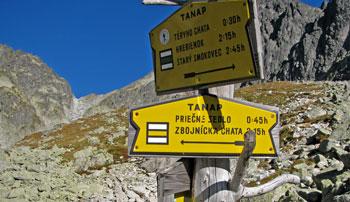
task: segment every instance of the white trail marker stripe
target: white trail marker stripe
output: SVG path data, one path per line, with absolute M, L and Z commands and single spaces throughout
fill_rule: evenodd
M 168 130 L 168 128 L 167 124 L 148 124 L 148 130 Z
M 171 63 L 166 64 L 162 65 L 162 69 L 164 70 L 165 69 L 169 69 L 173 67 L 173 64 Z
M 165 137 L 148 137 L 148 143 L 152 143 L 163 144 L 167 144 L 167 138 Z
M 166 57 L 172 55 L 172 51 L 170 50 L 163 52 L 160 53 L 161 58 Z

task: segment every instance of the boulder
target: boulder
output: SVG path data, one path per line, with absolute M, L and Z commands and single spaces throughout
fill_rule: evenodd
M 326 187 L 324 186 L 327 185 L 330 183 L 334 183 L 330 180 L 334 180 L 336 176 L 341 174 L 342 172 L 339 171 L 335 168 L 328 168 L 316 173 L 318 174 L 313 175 L 313 179 L 317 187 L 317 189 L 322 190 Z M 328 181 L 325 181 L 326 180 Z
M 5 150 L 4 152 L 1 148 L 0 151 L 0 173 L 4 170 L 8 168 L 8 166 L 9 166 L 7 161 L 6 158 L 7 155 L 5 154 Z
M 317 202 L 321 201 L 322 197 L 322 192 L 316 189 L 302 189 L 298 190 L 299 197 L 300 196 L 304 199 L 309 202 Z
M 8 194 L 7 198 L 10 199 L 24 199 L 26 194 L 25 191 L 25 189 L 23 188 L 14 188 L 16 189 L 12 189 Z
M 347 193 L 342 195 L 336 196 L 333 198 L 333 201 L 336 202 L 349 202 L 350 200 L 350 192 Z
M 318 150 L 324 154 L 325 154 L 331 151 L 332 148 L 335 147 L 335 143 L 332 141 L 328 140 L 324 140 L 320 145 L 318 149 Z
M 113 156 L 104 150 L 96 150 L 98 149 L 91 147 L 89 147 L 85 149 L 74 153 L 74 159 L 75 157 L 74 164 L 75 170 L 78 172 L 82 172 L 86 171 L 90 169 L 99 169 L 103 167 L 113 163 Z
M 316 164 L 319 164 L 320 163 L 324 165 L 328 165 L 327 158 L 325 157 L 321 154 L 318 154 L 313 158 Z
M 98 146 L 96 145 L 100 144 L 100 139 L 98 137 L 90 136 L 89 135 L 88 140 L 89 144 L 92 146 Z
M 322 120 L 326 118 L 328 114 L 327 115 L 327 111 L 319 107 L 315 107 L 305 113 L 305 120 L 308 122 L 314 122 Z
M 344 149 L 339 146 L 336 146 L 332 148 L 331 151 L 333 154 L 337 159 L 341 159 L 341 156 L 349 154 L 348 153 L 348 152 L 344 150 Z
M 350 169 L 350 153 L 344 153 L 346 154 L 342 154 L 340 157 L 341 160 L 344 164 L 345 168 Z

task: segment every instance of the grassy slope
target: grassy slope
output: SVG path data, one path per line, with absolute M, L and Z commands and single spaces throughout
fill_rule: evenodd
M 84 149 L 90 146 L 94 146 L 99 149 L 103 149 L 113 155 L 115 163 L 123 159 L 127 159 L 126 133 L 128 122 L 125 108 L 114 111 L 102 114 L 97 114 L 90 117 L 79 119 L 71 123 L 62 126 L 54 130 L 46 132 L 41 132 L 33 134 L 20 141 L 16 146 L 29 146 L 32 148 L 37 148 L 39 147 L 49 149 L 56 145 L 57 147 L 69 149 L 64 155 L 64 160 L 68 162 L 74 159 L 73 155 L 76 152 Z M 95 145 L 92 145 L 89 139 L 94 138 L 92 137 L 98 138 L 100 143 Z M 119 136 L 115 138 L 112 137 L 114 135 Z M 112 141 L 108 141 L 111 137 Z
M 74 159 L 73 154 L 78 151 L 82 150 L 91 145 L 88 139 L 92 137 L 96 137 L 100 140 L 100 144 L 94 145 L 99 149 L 104 149 L 114 156 L 115 164 L 126 159 L 127 159 L 127 151 L 126 140 L 128 124 L 126 109 L 120 109 L 108 113 L 100 114 L 85 118 L 80 119 L 68 124 L 64 125 L 58 129 L 47 132 L 40 132 L 28 136 L 17 144 L 17 146 L 29 146 L 33 148 L 41 147 L 49 149 L 56 145 L 70 150 L 64 154 L 64 160 L 68 162 Z M 235 96 L 242 99 L 253 102 L 276 106 L 285 111 L 281 116 L 282 129 L 281 134 L 281 152 L 291 149 L 292 145 L 299 140 L 293 138 L 293 132 L 286 125 L 293 123 L 297 114 L 306 111 L 309 105 L 317 105 L 318 98 L 325 95 L 322 84 L 308 83 L 274 82 L 269 83 L 259 84 L 243 88 L 236 91 Z M 292 111 L 284 110 L 287 105 L 294 100 L 306 98 L 311 101 L 309 104 L 299 106 Z M 114 139 L 112 143 L 107 140 L 118 131 L 124 135 Z M 286 172 L 290 174 L 291 170 L 281 170 L 276 172 L 276 175 Z M 269 162 L 262 160 L 259 167 L 263 168 Z M 305 123 L 306 128 L 311 123 Z M 297 164 L 303 162 L 294 162 Z

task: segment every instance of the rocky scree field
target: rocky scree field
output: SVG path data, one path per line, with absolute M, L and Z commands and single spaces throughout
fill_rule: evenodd
M 350 201 L 350 172 L 349 168 L 350 134 L 350 111 L 349 82 L 340 83 L 326 82 L 313 83 L 315 82 L 300 83 L 278 82 L 257 85 L 241 89 L 237 92 L 237 96 L 253 102 L 259 102 L 280 107 L 282 128 L 280 136 L 281 138 L 281 154 L 279 158 L 274 160 L 252 160 L 245 183 L 249 186 L 254 186 L 266 183 L 277 176 L 286 173 L 290 173 L 300 176 L 302 182 L 300 186 L 294 185 L 285 185 L 270 193 L 248 200 L 249 201 L 327 201 Z
M 141 201 L 156 201 L 156 176 L 155 169 L 160 163 L 153 159 L 127 158 L 127 145 L 128 111 L 123 108 L 116 110 L 79 119 L 71 123 L 59 125 L 54 129 L 40 132 L 29 135 L 10 149 L 0 152 L 0 201 Z M 282 82 L 272 82 L 270 83 L 258 84 L 240 89 L 236 93 L 236 97 L 246 100 L 280 107 L 282 115 L 281 148 L 281 154 L 278 159 L 270 160 L 250 160 L 250 165 L 244 184 L 248 186 L 255 186 L 266 182 L 284 173 L 292 173 L 301 177 L 303 183 L 299 186 L 287 184 L 270 193 L 244 201 L 349 201 L 350 193 L 350 153 L 350 107 L 349 86 L 348 82 L 308 82 L 304 83 Z M 163 163 L 163 167 L 170 166 Z
M 141 201 L 156 201 L 156 180 L 155 173 L 147 173 L 137 165 L 141 163 L 140 159 L 128 159 L 127 154 L 126 136 L 128 124 L 126 110 L 120 109 L 115 111 L 80 119 L 68 124 L 58 125 L 55 129 L 32 134 L 16 144 L 14 148 L 0 153 L 0 201 L 97 201 Z
M 128 158 L 126 145 L 128 123 L 127 118 L 128 110 L 133 107 L 190 95 L 194 92 L 155 96 L 154 78 L 152 73 L 125 87 L 104 95 L 89 95 L 82 98 L 75 98 L 68 83 L 54 72 L 38 57 L 0 45 L 0 201 L 156 201 L 156 171 L 170 165 L 177 159 L 158 159 Z M 276 160 L 252 160 L 244 182 L 246 186 L 255 186 L 266 182 L 284 173 L 291 173 L 301 176 L 302 185 L 285 185 L 270 193 L 246 201 L 350 201 L 349 160 L 350 118 L 349 82 L 269 82 L 238 89 L 235 96 L 246 100 L 280 107 L 282 128 L 281 135 L 281 156 Z M 281 0 L 277 1 L 261 0 L 259 4 L 266 80 L 349 80 L 350 70 L 350 1 L 346 0 L 325 1 L 321 8 L 314 8 L 301 3 L 297 0 Z

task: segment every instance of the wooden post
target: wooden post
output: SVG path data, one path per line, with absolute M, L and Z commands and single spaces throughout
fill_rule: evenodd
M 152 5 L 173 5 L 171 6 L 176 5 L 181 5 L 185 3 L 187 1 L 175 0 L 143 0 L 143 4 Z
M 234 201 L 232 193 L 229 189 L 229 181 L 231 177 L 230 170 L 230 159 L 195 159 L 195 163 L 194 170 L 192 186 L 192 192 L 193 198 L 195 202 L 230 202 Z M 229 98 L 233 98 L 234 90 L 234 86 L 232 85 L 225 86 L 209 89 L 209 93 L 222 97 Z M 207 94 L 208 90 L 200 90 L 199 94 Z
M 191 180 L 193 163 L 193 159 L 181 159 L 175 163 L 171 166 L 159 172 L 157 178 L 157 192 L 158 202 L 174 202 L 174 194 L 190 191 L 191 189 Z

